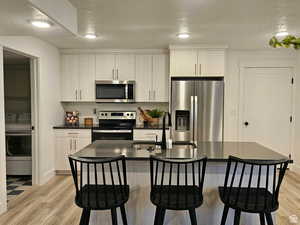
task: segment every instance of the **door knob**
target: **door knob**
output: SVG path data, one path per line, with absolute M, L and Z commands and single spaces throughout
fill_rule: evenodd
M 244 125 L 247 126 L 250 124 L 246 121 L 245 123 L 244 121 Z

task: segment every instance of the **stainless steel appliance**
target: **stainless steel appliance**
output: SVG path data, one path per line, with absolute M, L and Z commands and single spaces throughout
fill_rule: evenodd
M 171 83 L 171 99 L 172 125 L 172 137 L 174 141 L 190 141 L 197 144 L 197 142 L 214 141 L 223 141 L 223 131 L 224 85 L 223 77 L 206 78 L 208 77 L 198 78 L 182 78 L 178 77 L 176 78 L 172 78 Z
M 136 112 L 134 111 L 127 112 L 119 111 L 113 111 L 115 112 L 107 111 L 99 111 L 97 116 L 99 120 L 99 126 L 92 129 L 92 141 L 99 140 L 133 140 L 133 129 L 135 125 L 136 121 Z
M 30 124 L 17 124 L 13 126 L 11 124 L 7 124 L 5 133 L 6 137 L 6 162 L 7 175 L 32 175 L 32 132 Z
M 99 81 L 99 80 L 95 82 L 95 98 L 96 102 L 135 102 L 135 81 L 131 81 L 107 80 Z

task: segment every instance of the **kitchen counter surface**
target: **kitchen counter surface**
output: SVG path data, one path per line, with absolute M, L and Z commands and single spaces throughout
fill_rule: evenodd
M 209 161 L 223 162 L 227 160 L 229 155 L 245 159 L 254 160 L 273 160 L 288 159 L 288 158 L 272 150 L 254 142 L 203 142 L 198 144 L 197 148 L 186 149 L 180 145 L 173 145 L 172 149 L 159 152 L 155 150 L 151 152 L 144 148 L 139 149 L 139 145 L 133 145 L 138 142 L 117 140 L 115 141 L 96 141 L 74 154 L 73 155 L 78 157 L 93 158 L 102 158 L 115 157 L 121 155 L 125 155 L 127 160 L 149 160 L 150 155 L 156 155 L 163 158 L 178 159 L 198 159 L 207 156 Z M 289 163 L 293 163 L 291 159 Z

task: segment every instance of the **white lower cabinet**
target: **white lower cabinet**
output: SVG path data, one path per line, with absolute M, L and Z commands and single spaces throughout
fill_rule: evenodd
M 55 157 L 55 169 L 57 172 L 61 172 L 70 170 L 70 167 L 68 159 L 68 155 L 75 153 L 90 144 L 91 144 L 91 130 L 89 129 L 57 129 L 59 130 L 55 130 L 55 150 L 56 148 Z
M 162 129 L 134 129 L 133 133 L 133 137 L 134 141 L 154 141 L 156 140 L 156 136 L 158 141 L 161 141 L 162 133 Z M 169 139 L 170 135 L 170 134 L 169 130 L 166 130 L 166 138 Z

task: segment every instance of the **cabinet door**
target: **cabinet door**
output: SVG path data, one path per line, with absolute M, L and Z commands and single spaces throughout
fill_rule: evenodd
M 78 55 L 63 55 L 62 58 L 62 64 L 61 85 L 61 92 L 62 96 L 61 100 L 64 101 L 77 101 L 77 100 L 79 96 L 78 90 L 79 78 L 79 62 Z
M 75 147 L 75 152 L 82 150 L 83 148 L 90 144 L 91 144 L 91 137 L 79 137 L 75 139 L 74 138 L 76 149 Z
M 169 81 L 168 70 L 168 59 L 167 55 L 154 55 L 153 58 L 153 67 L 152 80 L 153 100 L 151 101 L 160 102 L 168 102 L 168 92 L 169 84 L 168 86 Z
M 152 55 L 136 55 L 136 101 L 139 102 L 148 102 L 151 100 L 152 80 Z
M 172 50 L 170 53 L 170 75 L 173 76 L 195 76 L 197 72 L 197 50 L 179 50 L 175 49 L 177 50 Z
M 200 71 L 201 71 L 200 75 L 205 76 L 224 76 L 225 53 L 224 50 L 206 50 L 204 53 L 203 59 L 203 63 L 201 64 Z
M 97 54 L 96 57 L 96 80 L 111 80 L 115 79 L 114 76 L 116 72 L 114 69 L 115 69 L 115 54 L 111 53 L 112 54 Z
M 135 80 L 135 58 L 134 54 L 117 54 L 116 57 L 116 67 L 117 79 L 120 80 Z
M 134 129 L 133 137 L 134 141 L 154 141 L 156 140 L 156 136 L 158 141 L 161 141 L 162 133 L 162 129 Z M 169 130 L 166 130 L 166 138 L 168 139 L 170 138 L 170 134 Z
M 79 100 L 82 101 L 94 101 L 95 99 L 95 56 L 93 55 L 80 55 L 79 58 Z
M 55 149 L 56 147 L 55 164 L 55 169 L 58 170 L 70 170 L 69 162 L 68 159 L 68 155 L 71 154 L 72 146 L 72 139 L 65 136 L 57 136 L 56 138 Z

